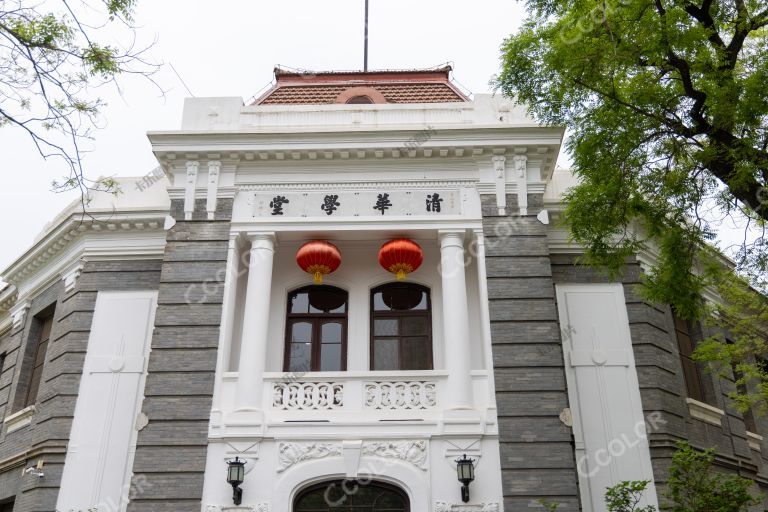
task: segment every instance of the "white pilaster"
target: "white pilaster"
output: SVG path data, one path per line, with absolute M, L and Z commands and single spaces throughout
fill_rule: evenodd
M 481 321 L 482 327 L 482 334 L 485 366 L 489 373 L 488 383 L 489 389 L 489 400 L 495 404 L 495 383 L 493 377 L 494 373 L 489 305 L 485 250 L 484 232 L 480 229 L 474 231 L 476 242 L 476 259 Z
M 523 154 L 518 154 L 513 157 L 515 173 L 515 178 L 517 186 L 517 191 L 519 211 L 519 215 L 527 215 L 528 200 L 527 195 L 528 191 L 527 182 L 527 156 Z
M 213 403 L 211 415 L 211 426 L 218 429 L 222 424 L 221 387 L 222 375 L 226 372 L 230 360 L 231 346 L 234 341 L 233 337 L 236 308 L 238 277 L 240 271 L 238 242 L 240 233 L 231 233 L 228 247 L 223 299 L 216 376 L 214 384 Z
M 472 409 L 473 399 L 471 375 L 471 360 L 469 324 L 465 270 L 464 231 L 440 231 L 441 265 L 440 270 L 442 281 L 443 325 L 446 370 L 449 374 L 447 385 L 446 404 L 448 409 Z
M 494 169 L 494 175 L 497 207 L 499 215 L 506 215 L 506 157 L 499 155 L 492 158 Z
M 220 161 L 209 161 L 208 166 L 207 202 L 206 206 L 207 216 L 208 220 L 213 220 L 217 204 L 217 198 L 219 178 L 221 163 Z
M 198 161 L 186 161 L 187 177 L 185 187 L 185 195 L 184 206 L 185 220 L 191 220 L 194 210 L 197 178 L 199 163 Z
M 236 409 L 233 423 L 240 425 L 259 425 L 263 417 L 263 377 L 267 352 L 269 314 L 274 252 L 274 233 L 249 233 L 248 237 L 251 243 L 249 270 L 245 302 L 245 316 L 243 322 L 236 399 Z

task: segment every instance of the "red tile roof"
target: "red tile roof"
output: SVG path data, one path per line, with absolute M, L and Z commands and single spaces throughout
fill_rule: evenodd
M 464 102 L 469 100 L 450 80 L 449 74 L 452 68 L 448 67 L 427 70 L 352 72 L 295 72 L 279 68 L 275 69 L 276 84 L 254 102 L 258 105 L 293 104 L 322 104 L 345 103 L 351 94 L 366 95 L 373 98 L 375 103 L 431 103 Z

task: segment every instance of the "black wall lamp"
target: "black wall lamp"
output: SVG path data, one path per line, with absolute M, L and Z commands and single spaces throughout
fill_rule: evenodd
M 461 492 L 462 501 L 466 503 L 470 500 L 469 489 L 469 485 L 474 479 L 474 465 L 475 459 L 467 458 L 465 453 L 462 458 L 455 461 L 457 464 L 457 472 L 458 480 L 462 483 Z
M 227 461 L 228 469 L 227 482 L 233 487 L 233 501 L 235 505 L 241 505 L 243 490 L 239 487 L 244 481 L 244 466 L 247 462 L 236 457 L 234 460 Z

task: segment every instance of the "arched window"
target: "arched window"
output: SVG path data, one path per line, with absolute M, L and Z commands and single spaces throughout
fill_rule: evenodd
M 315 485 L 299 493 L 294 502 L 293 512 L 410 512 L 408 496 L 397 487 L 379 482 L 360 482 L 352 480 L 338 480 Z
M 318 285 L 305 287 L 289 293 L 286 326 L 286 341 L 284 363 L 284 371 L 295 372 L 320 371 L 346 371 L 346 342 L 348 295 L 346 291 L 330 286 Z
M 368 96 L 364 95 L 357 95 L 359 96 L 354 96 L 345 102 L 348 104 L 372 104 L 374 103 L 372 99 Z
M 382 285 L 371 291 L 371 345 L 370 354 L 372 370 L 429 370 L 433 368 L 431 311 L 429 289 L 419 285 L 399 282 Z

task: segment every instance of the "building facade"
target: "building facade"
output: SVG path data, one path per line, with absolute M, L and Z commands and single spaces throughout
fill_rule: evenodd
M 144 177 L 120 179 L 120 195 L 94 194 L 86 217 L 75 203 L 46 227 L 34 244 L 2 274 L 8 285 L 0 293 L 0 403 L 5 413 L 0 439 L 0 511 L 390 511 L 488 512 L 542 509 L 542 500 L 559 504 L 559 510 L 604 511 L 604 488 L 623 480 L 651 480 L 645 502 L 658 505 L 676 440 L 687 439 L 696 447 L 718 447 L 717 464 L 766 486 L 762 418 L 739 414 L 726 398 L 732 384 L 700 371 L 689 355 L 702 328 L 676 319 L 668 306 L 644 303 L 635 289 L 653 254 L 637 254 L 618 283 L 576 263 L 579 252 L 558 222 L 564 191 L 575 182 L 569 172 L 554 169 L 564 129 L 538 125 L 510 100 L 487 95 L 466 96 L 450 81 L 448 68 L 424 71 L 349 73 L 302 73 L 276 70 L 276 84 L 250 105 L 237 98 L 194 98 L 186 101 L 180 130 L 148 134 L 160 167 Z M 319 284 L 295 261 L 298 250 L 313 240 L 333 243 L 342 263 Z M 397 238 L 419 246 L 423 262 L 402 280 L 378 263 L 381 246 Z M 245 461 L 241 503 L 235 505 L 226 472 L 232 459 Z M 464 502 L 455 460 L 473 458 L 475 477 Z

